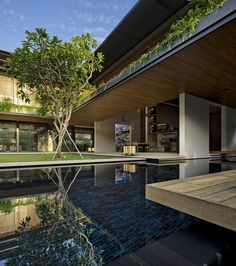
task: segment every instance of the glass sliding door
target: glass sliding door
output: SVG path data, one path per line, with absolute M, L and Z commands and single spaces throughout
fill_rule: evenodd
M 49 148 L 51 139 L 49 138 L 49 134 L 47 126 L 41 125 L 36 125 L 35 128 L 36 136 L 35 134 L 36 142 L 36 150 L 40 152 L 48 151 L 52 151 Z
M 0 122 L 0 151 L 10 151 L 14 152 L 17 151 L 17 147 L 16 132 L 16 123 L 14 122 Z
M 19 127 L 19 150 L 22 151 L 36 151 L 36 143 L 34 127 L 32 124 L 20 124 Z
M 22 151 L 29 151 L 27 152 L 36 151 L 48 151 L 48 131 L 46 126 L 42 125 L 32 124 L 20 123 L 19 126 L 19 150 Z

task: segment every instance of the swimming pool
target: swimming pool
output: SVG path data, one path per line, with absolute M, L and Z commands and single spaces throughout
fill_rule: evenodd
M 194 160 L 183 163 L 161 165 L 141 163 L 133 164 L 104 164 L 57 168 L 21 169 L 0 170 L 0 232 L 1 236 L 0 243 L 0 259 L 5 263 L 10 258 L 9 262 L 14 263 L 19 257 L 22 262 L 36 262 L 40 252 L 41 264 L 28 264 L 32 265 L 41 265 L 46 262 L 50 254 L 50 265 L 74 265 L 75 257 L 80 257 L 83 251 L 88 255 L 91 251 L 86 242 L 82 251 L 73 239 L 77 237 L 76 230 L 80 230 L 89 237 L 89 241 L 96 250 L 95 255 L 90 261 L 91 265 L 102 258 L 103 263 L 107 264 L 119 257 L 137 250 L 146 245 L 197 222 L 197 219 L 185 214 L 145 199 L 145 185 L 149 183 L 158 182 L 214 172 L 233 169 L 235 165 L 226 165 L 206 160 Z M 47 229 L 53 227 L 55 212 L 51 209 L 63 206 L 68 212 L 62 214 L 59 212 L 57 223 L 59 227 L 54 233 L 54 239 L 47 234 Z M 42 220 L 47 218 L 51 222 L 43 225 Z M 61 250 L 60 255 L 55 252 L 55 247 Z M 82 225 L 78 227 L 76 223 L 81 221 Z M 26 217 L 30 217 L 27 225 Z M 68 223 L 61 222 L 64 218 Z M 55 200 L 60 200 L 55 206 Z M 8 243 L 7 247 L 2 243 Z M 73 260 L 67 260 L 70 256 Z M 61 242 L 60 246 L 55 245 Z M 23 242 L 19 242 L 18 237 Z

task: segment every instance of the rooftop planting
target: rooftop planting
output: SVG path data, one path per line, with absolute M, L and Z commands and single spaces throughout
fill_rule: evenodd
M 36 114 L 40 114 L 40 108 L 35 106 L 27 105 L 20 105 L 14 104 L 10 98 L 6 97 L 5 97 L 0 100 L 0 112 L 14 112 L 21 113 Z
M 223 6 L 229 0 L 190 0 L 191 3 L 193 3 L 193 7 L 183 16 L 170 25 L 169 30 L 161 41 L 159 41 L 152 47 L 146 51 L 137 59 L 129 64 L 124 68 L 121 71 L 118 75 L 121 76 L 124 72 L 129 71 L 129 74 L 135 71 L 140 68 L 147 63 L 152 55 L 155 54 L 157 58 L 162 55 L 164 51 L 172 49 L 175 46 L 174 43 L 177 40 L 181 43 L 193 36 L 197 28 L 203 17 L 207 16 L 214 11 L 217 12 L 217 10 Z M 106 82 L 107 83 L 103 82 L 98 85 L 98 89 L 104 90 L 107 86 L 111 85 L 112 81 L 117 77 L 117 75 Z

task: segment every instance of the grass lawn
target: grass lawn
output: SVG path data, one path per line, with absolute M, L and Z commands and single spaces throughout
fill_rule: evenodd
M 0 154 L 0 163 L 5 163 L 22 162 L 26 162 L 45 161 L 52 161 L 53 155 L 55 154 L 51 153 L 47 153 L 43 154 L 43 153 L 28 154 L 24 154 L 18 153 L 20 154 L 14 154 L 6 153 L 4 154 Z M 56 158 L 55 160 L 87 160 L 106 159 L 111 158 L 107 156 L 91 155 L 83 155 L 83 159 L 81 158 L 79 154 L 67 153 L 63 153 L 61 159 Z

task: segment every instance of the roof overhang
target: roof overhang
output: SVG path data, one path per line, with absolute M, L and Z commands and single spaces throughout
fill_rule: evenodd
M 217 103 L 236 108 L 236 40 L 236 22 L 235 9 L 230 15 L 208 27 L 199 34 L 174 49 L 169 51 L 166 55 L 137 72 L 115 84 L 103 92 L 100 92 L 86 102 L 72 114 L 72 120 L 79 124 L 88 122 L 101 121 L 117 115 L 160 103 L 176 98 L 179 94 L 184 92 L 204 98 Z
M 156 40 L 164 35 L 171 23 L 179 17 L 186 13 L 189 8 L 194 3 L 191 3 L 187 0 L 139 0 L 136 4 L 115 28 L 98 48 L 96 52 L 100 52 L 104 53 L 105 61 L 103 65 L 103 69 L 101 73 L 94 73 L 92 79 L 94 83 L 97 83 L 131 58 L 140 53 L 144 46 L 149 46 Z
M 53 119 L 48 117 L 43 117 L 35 115 L 28 114 L 16 113 L 0 113 L 0 121 L 10 121 L 21 122 L 25 122 L 42 123 L 51 124 L 53 123 Z
M 17 122 L 36 123 L 47 124 L 52 125 L 54 120 L 53 117 L 47 117 L 49 116 L 43 117 L 38 115 L 28 114 L 16 113 L 12 113 L 0 112 L 0 121 L 12 121 Z M 70 125 L 84 127 L 93 127 L 93 122 L 86 121 L 85 123 L 81 122 L 79 125 L 74 119 L 74 121 L 70 121 Z

